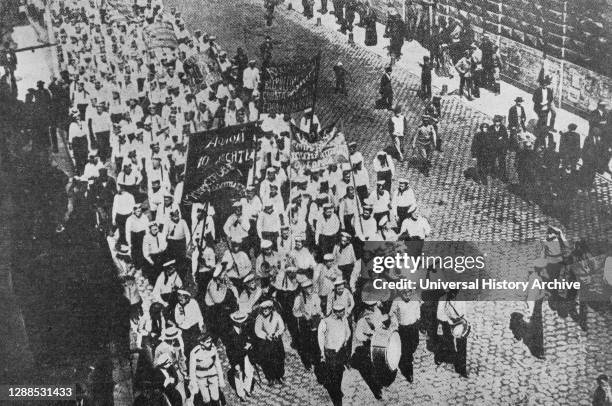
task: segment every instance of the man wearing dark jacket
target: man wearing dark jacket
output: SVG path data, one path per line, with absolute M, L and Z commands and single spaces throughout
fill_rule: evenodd
M 542 127 L 547 125 L 554 129 L 556 113 L 554 109 L 554 99 L 553 90 L 549 88 L 551 81 L 550 77 L 546 76 L 542 81 L 539 88 L 535 90 L 532 99 L 534 106 L 534 110 L 538 117 L 537 127 Z M 548 119 L 550 113 L 550 123 Z
M 482 123 L 478 132 L 474 136 L 471 147 L 471 157 L 476 160 L 477 181 L 485 185 L 488 185 L 488 175 L 492 166 L 494 153 L 490 139 L 489 130 L 489 125 L 486 123 Z
M 393 105 L 393 91 L 391 83 L 391 76 L 392 68 L 390 67 L 385 68 L 385 72 L 382 77 L 380 83 L 380 88 L 379 92 L 381 96 L 381 100 L 380 105 L 381 108 L 392 109 Z
M 492 142 L 495 153 L 494 160 L 494 166 L 496 174 L 501 180 L 507 180 L 506 167 L 506 157 L 509 144 L 509 136 L 506 128 L 502 123 L 502 118 L 499 116 L 495 116 L 493 126 L 489 127 L 489 135 L 490 142 Z
M 559 154 L 563 166 L 568 166 L 575 170 L 578 161 L 580 157 L 580 135 L 576 131 L 577 125 L 572 123 L 568 125 L 568 131 L 564 132 L 561 132 L 560 137 Z
M 518 130 L 525 131 L 526 129 L 525 125 L 526 119 L 526 115 L 525 110 L 521 103 L 523 102 L 523 98 L 518 96 L 515 100 L 515 105 L 509 109 L 508 118 L 508 127 L 510 128 L 514 127 Z

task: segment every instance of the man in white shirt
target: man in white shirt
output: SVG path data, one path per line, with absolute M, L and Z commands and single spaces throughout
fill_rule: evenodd
M 118 185 L 118 193 L 114 197 L 112 209 L 112 224 L 119 232 L 119 236 L 117 240 L 117 247 L 127 244 L 125 233 L 125 225 L 127 220 L 131 215 L 136 202 L 133 196 L 122 187 Z
M 178 302 L 174 309 L 174 319 L 177 327 L 181 329 L 185 352 L 186 354 L 190 353 L 197 343 L 197 339 L 204 327 L 203 317 L 198 302 L 192 298 L 190 293 L 185 290 L 177 290 Z
M 170 213 L 169 220 L 166 224 L 167 232 L 166 232 L 168 248 L 167 247 L 168 258 L 176 260 L 177 270 L 180 276 L 184 278 L 187 271 L 187 247 L 191 240 L 191 234 L 188 226 L 185 220 L 181 218 L 179 210 L 176 209 Z
M 428 221 L 423 217 L 418 214 L 416 206 L 411 209 L 408 217 L 402 222 L 400 231 L 400 235 L 405 234 L 405 239 L 411 241 L 423 241 L 431 232 L 431 228 Z
M 260 80 L 260 74 L 259 69 L 255 67 L 256 60 L 250 60 L 247 67 L 243 73 L 243 82 L 244 94 L 247 100 L 251 99 L 254 91 L 258 89 Z
M 409 382 L 413 383 L 413 355 L 417 348 L 419 343 L 419 325 L 421 306 L 421 301 L 415 291 L 405 289 L 400 292 L 401 299 L 395 299 L 392 304 L 390 310 L 391 326 L 397 329 L 400 336 L 402 350 L 399 365 L 399 369 Z
M 408 185 L 409 181 L 405 178 L 400 178 L 397 191 L 395 191 L 392 199 L 393 209 L 393 213 L 396 219 L 396 223 L 401 226 L 403 222 L 408 216 L 413 207 L 416 207 L 416 200 L 414 192 Z
M 143 269 L 143 273 L 148 279 L 151 284 L 154 284 L 158 276 L 162 269 L 162 265 L 164 262 L 167 246 L 166 236 L 160 232 L 158 225 L 154 220 L 153 222 L 149 223 L 149 231 L 145 236 L 143 240 L 143 247 L 142 252 L 144 257 L 147 262 Z
M 341 405 L 343 396 L 342 387 L 342 381 L 346 354 L 350 339 L 351 333 L 347 317 L 345 315 L 345 309 L 341 304 L 337 304 L 333 309 L 333 313 L 320 322 L 318 328 L 318 342 L 321 355 L 321 359 L 328 374 L 328 379 L 325 385 L 334 405 Z

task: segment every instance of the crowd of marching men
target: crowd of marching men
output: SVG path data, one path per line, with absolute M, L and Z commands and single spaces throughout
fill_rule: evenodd
M 391 157 L 381 150 L 370 165 L 377 178 L 371 180 L 368 165 L 355 143 L 349 143 L 349 159 L 304 169 L 291 163 L 289 149 L 292 125 L 307 133 L 321 126 L 313 111 L 306 111 L 298 124 L 287 115 L 260 115 L 257 109 L 260 74 L 254 60 L 249 61 L 242 49 L 231 60 L 210 35 L 186 31 L 181 15 L 174 10 L 166 11 L 160 1 L 136 2 L 133 16 L 124 19 L 108 5 L 101 7 L 88 1 L 50 2 L 63 79 L 69 83 L 71 114 L 68 134 L 77 174 L 72 180 L 70 211 L 79 211 L 77 200 L 95 207 L 97 227 L 115 236 L 115 255 L 130 265 L 125 287 L 132 302 L 132 345 L 152 361 L 152 367 L 139 375 L 142 392 L 135 404 L 154 404 L 154 397 L 166 396 L 171 405 L 222 402 L 226 377 L 242 401 L 251 395 L 260 370 L 270 385 L 283 384 L 285 355 L 283 335 L 298 352 L 305 368 L 313 370 L 335 404 L 342 404 L 342 374 L 349 363 L 357 369 L 378 399 L 389 380 L 376 372 L 369 355 L 370 340 L 375 330 L 390 326 L 399 330 L 402 341 L 401 372 L 412 382 L 412 356 L 418 344 L 419 330 L 428 332 L 428 349 L 437 348 L 436 362 L 453 362 L 458 373 L 466 377 L 465 341 L 453 340 L 450 329 L 449 304 L 453 301 L 453 291 L 443 300 L 429 303 L 427 328 L 420 322 L 422 301 L 410 291 L 399 302 L 363 300 L 360 291 L 371 275 L 360 267 L 366 241 L 423 240 L 432 232 L 426 218 L 419 216 L 415 195 L 405 178 L 394 184 L 395 170 Z M 220 220 L 211 202 L 194 203 L 190 211 L 181 206 L 186 147 L 193 132 L 261 119 L 264 136 L 259 139 L 245 196 L 232 203 L 232 215 Z M 171 23 L 179 43 L 178 48 L 147 48 L 144 28 L 159 22 Z M 273 46 L 268 37 L 261 47 L 261 64 L 269 63 Z M 209 63 L 195 65 L 186 62 L 193 55 L 205 55 Z M 219 349 L 224 348 L 230 367 L 224 374 Z M 322 137 L 335 137 L 338 129 L 324 129 Z M 436 333 L 439 324 L 445 335 Z

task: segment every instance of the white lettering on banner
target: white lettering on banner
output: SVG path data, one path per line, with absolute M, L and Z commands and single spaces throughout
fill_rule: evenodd
M 215 148 L 226 145 L 245 143 L 245 134 L 243 130 L 241 132 L 233 134 L 228 137 L 221 137 L 217 136 L 212 140 L 205 146 L 204 150 Z

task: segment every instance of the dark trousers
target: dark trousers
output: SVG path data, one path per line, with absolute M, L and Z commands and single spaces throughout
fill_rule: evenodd
M 281 314 L 283 321 L 284 321 L 292 339 L 292 346 L 295 347 L 297 346 L 298 338 L 298 328 L 297 321 L 293 313 L 293 306 L 297 292 L 298 291 L 284 290 L 276 290 L 276 298 L 279 303 L 281 307 Z
M 459 95 L 461 96 L 465 95 L 469 100 L 471 97 L 472 78 L 462 75 L 460 76 Z
M 264 240 L 268 240 L 272 242 L 272 248 L 275 252 L 277 249 L 277 240 L 279 236 L 279 232 L 262 232 L 262 239 Z
M 85 121 L 86 111 L 88 104 L 77 104 L 77 108 L 79 112 L 79 117 L 80 121 Z
M 115 220 L 116 226 L 119 231 L 119 237 L 117 241 L 117 244 L 127 244 L 127 242 L 125 232 L 125 227 L 127 219 L 130 217 L 131 213 L 126 215 L 118 214 L 117 213 Z
M 316 367 L 319 363 L 320 359 L 320 351 L 318 345 L 317 326 L 313 320 L 308 320 L 304 318 L 300 318 L 297 320 L 298 330 L 298 350 L 302 363 L 307 370 L 314 366 Z
M 403 207 L 399 206 L 397 208 L 397 218 L 398 216 L 397 226 L 401 228 L 401 226 L 403 222 L 409 215 L 409 211 L 410 207 L 408 206 Z
M 432 82 L 431 74 L 426 74 L 428 75 L 422 75 L 421 78 L 420 96 L 423 98 L 427 98 L 431 97 L 432 92 L 431 89 L 431 80 Z
M 495 161 L 495 167 L 497 176 L 502 180 L 507 178 L 506 161 L 506 159 L 507 151 L 503 150 L 498 150 L 497 152 L 496 150 Z
M 478 181 L 479 182 L 485 185 L 489 184 L 488 183 L 488 176 L 490 172 L 491 168 L 491 164 L 489 160 L 487 159 L 478 158 L 476 164 L 476 166 Z
M 132 261 L 134 265 L 137 269 L 142 269 L 146 261 L 143 256 L 142 251 L 143 240 L 145 235 L 145 230 L 140 232 L 131 232 L 130 238 L 132 247 L 131 248 L 131 255 Z
M 411 382 L 413 378 L 413 355 L 417 348 L 419 343 L 419 330 L 418 325 L 416 322 L 415 324 L 403 326 L 399 326 L 398 331 L 401 342 L 401 357 L 399 363 L 399 368 L 402 374 Z
M 72 147 L 75 163 L 75 167 L 77 174 L 81 175 L 83 172 L 87 161 L 88 151 L 88 145 L 87 141 L 85 137 L 74 137 L 72 141 Z
M 380 398 L 382 389 L 382 386 L 376 376 L 374 370 L 370 356 L 370 343 L 368 342 L 356 348 L 352 360 L 352 365 L 360 374 L 376 398 Z
M 483 71 L 481 70 L 475 70 L 473 73 L 472 80 L 473 96 L 477 98 L 480 97 L 480 87 L 484 87 L 482 82 L 483 80 Z
M 385 170 L 387 171 L 383 171 L 377 172 L 377 180 L 381 180 L 385 182 L 384 186 L 383 187 L 387 192 L 391 193 L 392 174 L 391 170 Z
M 285 353 L 283 343 L 281 339 L 277 339 L 273 340 L 259 340 L 259 349 L 258 353 L 259 363 L 263 371 L 265 376 L 268 381 L 280 379 L 284 377 L 285 371 Z
M 343 392 L 342 391 L 342 381 L 344 370 L 344 350 L 337 351 L 325 349 L 325 362 L 326 378 L 324 381 L 324 386 L 328 392 L 334 406 L 342 405 Z
M 369 196 L 368 187 L 367 185 L 358 185 L 355 189 L 356 192 L 358 197 L 359 197 L 361 203 L 363 204 L 364 202 L 368 197 Z
M 344 215 L 344 229 L 345 231 L 353 236 L 355 235 L 355 230 L 353 226 L 353 221 L 354 215 L 352 214 L 348 214 L 350 215 Z
M 322 261 L 324 255 L 333 252 L 334 247 L 338 240 L 337 235 L 327 235 L 321 234 L 319 237 L 318 248 L 320 260 Z
M 167 249 L 168 255 L 168 259 L 172 259 L 176 261 L 176 267 L 178 275 L 184 280 L 185 275 L 188 271 L 187 267 L 186 254 L 186 239 L 174 239 L 168 238 L 167 241 L 168 246 Z
M 166 257 L 165 251 L 157 254 L 151 254 L 151 258 L 153 262 L 153 266 L 147 261 L 143 270 L 143 274 L 148 280 L 151 285 L 155 285 L 156 280 L 158 276 L 162 271 L 164 262 Z
M 393 108 L 393 92 L 391 91 L 389 92 L 383 92 L 381 95 L 382 107 L 389 109 Z
M 95 133 L 95 137 L 98 149 L 98 153 L 101 160 L 105 162 L 109 159 L 111 151 L 110 144 L 110 131 L 106 131 L 102 132 Z
M 328 1 L 326 0 L 321 0 L 321 9 L 319 10 L 321 14 L 326 14 L 328 11 Z

